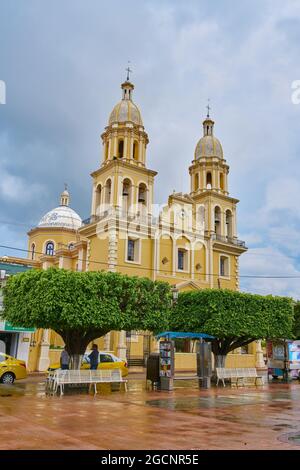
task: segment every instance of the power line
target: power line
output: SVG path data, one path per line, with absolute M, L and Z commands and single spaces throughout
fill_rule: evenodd
M 300 279 L 300 275 L 249 275 L 239 275 L 238 278 L 269 279 Z M 128 265 L 119 264 L 115 264 L 114 267 L 125 268 L 131 268 L 137 270 L 151 271 L 155 271 L 158 275 L 163 272 L 168 273 L 172 277 L 173 270 L 169 269 L 169 270 L 142 267 L 142 266 L 128 264 Z M 102 262 L 97 260 L 91 259 L 86 259 L 88 260 L 78 258 L 77 261 L 87 262 L 101 265 L 105 265 L 106 267 L 111 263 L 107 262 Z M 190 271 L 185 274 L 192 274 L 202 276 L 210 276 L 220 278 L 220 274 L 208 273 L 201 273 L 197 271 Z M 8 249 L 18 251 L 29 253 L 33 252 L 30 250 L 26 250 L 21 248 L 13 247 L 5 245 L 0 245 L 0 248 Z M 45 253 L 34 251 L 35 254 L 45 255 Z M 233 278 L 233 276 L 229 275 L 225 278 L 229 280 Z M 61 255 L 62 258 L 69 259 L 66 255 Z M 188 280 L 185 276 L 180 279 Z M 175 277 L 180 278 L 179 275 Z M 30 261 L 35 261 L 33 260 L 27 260 Z M 201 280 L 200 278 L 196 280 Z

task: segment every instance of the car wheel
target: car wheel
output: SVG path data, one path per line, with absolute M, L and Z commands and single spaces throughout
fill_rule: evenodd
M 3 375 L 1 378 L 1 383 L 6 384 L 13 384 L 13 383 L 15 379 L 15 378 L 14 374 L 13 374 L 9 372 L 8 372 L 4 374 Z

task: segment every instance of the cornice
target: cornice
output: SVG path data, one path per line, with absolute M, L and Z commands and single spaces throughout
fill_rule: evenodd
M 72 233 L 76 234 L 77 233 L 79 229 L 78 230 L 70 229 L 72 228 L 57 227 L 53 226 L 55 227 L 36 227 L 32 229 L 28 232 L 27 233 L 28 236 L 35 234 L 39 232 L 43 233 L 52 232 L 61 232 Z
M 126 169 L 137 170 L 145 175 L 155 177 L 157 174 L 157 172 L 146 168 L 124 162 L 120 159 L 116 160 L 113 160 L 106 164 L 102 167 L 95 171 L 91 173 L 92 178 L 96 177 L 110 169 L 122 168 Z
M 230 167 L 229 166 L 224 159 L 222 160 L 215 161 L 211 159 L 212 160 L 206 161 L 195 161 L 195 160 L 191 163 L 193 164 L 189 166 L 189 173 L 191 174 L 193 170 L 194 170 L 200 167 L 200 168 L 209 167 L 221 167 L 226 169 L 228 175 Z
M 191 196 L 194 201 L 197 202 L 200 200 L 207 199 L 214 199 L 212 198 L 220 199 L 224 201 L 229 202 L 236 204 L 240 201 L 239 200 L 215 191 L 211 190 L 207 190 L 198 194 Z
M 233 245 L 223 242 L 214 240 L 213 245 L 213 250 L 217 252 L 230 254 L 234 255 L 239 256 L 248 250 L 248 248 L 235 245 Z

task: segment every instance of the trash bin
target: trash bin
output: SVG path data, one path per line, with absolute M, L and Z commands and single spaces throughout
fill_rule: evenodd
M 158 388 L 160 384 L 159 363 L 159 353 L 150 353 L 150 354 L 147 360 L 146 369 L 146 380 L 150 380 L 152 383 L 152 387 L 157 386 Z

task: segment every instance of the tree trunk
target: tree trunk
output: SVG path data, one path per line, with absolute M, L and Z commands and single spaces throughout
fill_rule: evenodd
M 87 331 L 77 330 L 57 331 L 63 339 L 65 343 L 65 347 L 68 352 L 70 356 L 70 369 L 80 369 L 81 367 L 83 355 L 85 354 L 88 344 L 95 339 L 105 335 L 108 332 L 106 331 L 95 329 Z
M 214 354 L 215 364 L 215 369 L 218 368 L 223 368 L 225 367 L 226 355 Z
M 250 343 L 254 340 L 253 338 L 243 337 L 238 338 L 232 337 L 229 337 L 221 339 L 217 339 L 212 340 L 212 351 L 214 355 L 214 372 L 216 373 L 215 368 L 225 368 L 225 361 L 228 353 L 233 350 L 239 347 L 246 345 Z
M 76 370 L 81 368 L 81 367 L 83 356 L 82 354 L 71 354 L 70 357 L 70 369 L 72 369 Z

